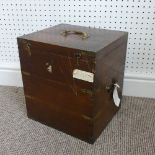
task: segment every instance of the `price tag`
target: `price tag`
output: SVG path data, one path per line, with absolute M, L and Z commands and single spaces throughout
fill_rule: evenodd
M 114 102 L 117 107 L 119 107 L 120 103 L 120 99 L 118 95 L 118 90 L 117 89 L 121 87 L 116 83 L 114 85 L 113 98 Z

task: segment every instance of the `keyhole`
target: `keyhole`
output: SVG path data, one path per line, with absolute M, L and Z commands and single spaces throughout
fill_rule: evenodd
M 48 72 L 52 73 L 52 66 L 50 64 L 47 68 Z
M 47 69 L 48 72 L 51 73 L 52 73 L 52 65 L 51 65 L 48 63 L 46 63 Z

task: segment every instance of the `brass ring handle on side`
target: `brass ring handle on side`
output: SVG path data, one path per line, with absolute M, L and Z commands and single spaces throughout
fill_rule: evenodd
M 87 32 L 78 31 L 72 30 L 66 30 L 61 33 L 61 34 L 66 37 L 67 36 L 71 34 L 80 35 L 82 39 L 87 39 L 89 36 Z

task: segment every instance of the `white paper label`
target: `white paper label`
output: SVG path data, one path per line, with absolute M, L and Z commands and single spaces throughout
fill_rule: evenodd
M 73 72 L 73 78 L 79 79 L 84 81 L 93 82 L 94 80 L 94 74 L 90 72 L 83 71 L 78 69 L 74 69 Z
M 114 84 L 113 98 L 114 102 L 117 107 L 119 107 L 120 103 L 120 98 L 119 98 L 117 89 L 121 87 L 116 83 L 117 84 Z

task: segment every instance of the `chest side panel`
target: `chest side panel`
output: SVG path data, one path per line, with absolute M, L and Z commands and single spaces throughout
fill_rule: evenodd
M 117 83 L 120 87 L 118 90 L 118 94 L 120 98 L 122 98 L 123 80 L 124 76 L 125 62 L 127 43 L 127 35 L 122 38 L 122 39 L 118 41 L 114 44 L 104 49 L 108 51 L 106 55 L 102 55 L 102 52 L 97 55 L 96 60 L 96 64 L 95 85 L 95 102 L 94 113 L 97 119 L 94 120 L 94 136 L 96 137 L 100 134 L 103 129 L 112 118 L 117 111 L 118 111 L 119 107 L 116 106 L 113 99 L 114 84 Z M 114 48 L 111 47 L 114 46 Z

